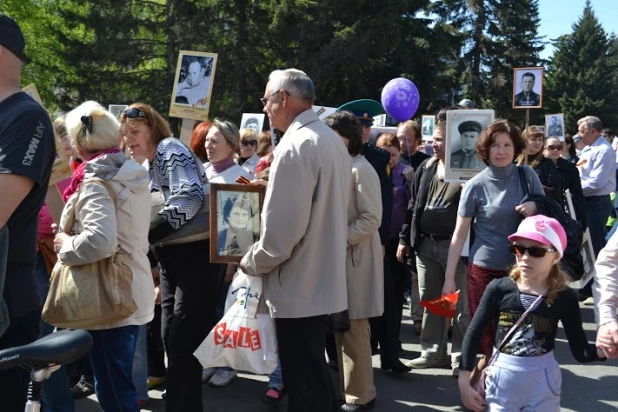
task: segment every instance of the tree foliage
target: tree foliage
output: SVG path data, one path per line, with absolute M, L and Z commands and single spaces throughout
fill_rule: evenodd
M 554 40 L 556 52 L 549 62 L 540 61 L 539 55 L 546 43 L 539 35 L 538 0 L 384 0 L 380 2 L 365 0 L 99 0 L 95 3 L 76 0 L 4 0 L 3 9 L 21 24 L 27 39 L 27 50 L 34 62 L 24 67 L 23 84 L 35 83 L 47 107 L 54 111 L 66 111 L 85 100 L 96 100 L 105 105 L 145 101 L 167 115 L 179 50 L 197 50 L 217 53 L 219 57 L 212 96 L 211 117 L 225 117 L 238 122 L 242 113 L 261 111 L 260 101 L 268 75 L 274 69 L 296 67 L 306 71 L 314 79 L 317 90 L 317 104 L 336 107 L 352 99 L 369 98 L 379 100 L 382 87 L 392 78 L 402 76 L 412 79 L 420 90 L 421 102 L 417 115 L 432 113 L 465 97 L 473 100 L 479 108 L 494 108 L 498 117 L 511 118 L 523 125 L 525 111 L 511 110 L 514 68 L 546 64 L 548 76 L 545 89 L 544 110 L 531 110 L 533 122 L 539 124 L 545 112 L 566 112 L 567 129 L 583 114 L 597 114 L 609 125 L 618 125 L 617 116 L 611 110 L 617 99 L 618 81 L 618 40 L 602 30 L 589 3 L 570 34 Z

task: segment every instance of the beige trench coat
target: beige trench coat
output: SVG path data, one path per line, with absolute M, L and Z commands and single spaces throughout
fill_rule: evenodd
M 348 296 L 348 308 L 350 319 L 363 319 L 381 316 L 384 310 L 384 280 L 382 250 L 378 229 L 381 223 L 382 209 L 381 192 L 379 178 L 375 170 L 363 155 L 359 155 L 353 158 L 352 179 L 348 209 L 348 231 L 346 261 L 346 273 Z
M 249 249 L 239 265 L 248 275 L 264 275 L 263 293 L 272 317 L 281 318 L 302 318 L 341 312 L 347 308 L 347 294 L 345 274 L 345 264 L 347 229 L 347 210 L 350 191 L 351 169 L 351 159 L 340 137 L 331 129 L 322 123 L 311 109 L 298 115 L 274 151 L 274 157 L 262 212 L 261 239 Z

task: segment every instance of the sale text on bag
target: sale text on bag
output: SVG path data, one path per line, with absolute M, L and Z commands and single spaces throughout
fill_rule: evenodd
M 224 348 L 250 348 L 253 352 L 262 348 L 259 331 L 243 327 L 240 327 L 238 331 L 228 329 L 226 323 L 221 323 L 215 327 L 213 336 L 215 345 L 223 345 Z

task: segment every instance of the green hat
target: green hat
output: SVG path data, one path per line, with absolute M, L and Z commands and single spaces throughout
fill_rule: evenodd
M 460 134 L 461 134 L 472 131 L 474 132 L 481 133 L 482 129 L 482 128 L 481 124 L 475 121 L 464 121 L 458 126 L 458 130 Z
M 353 113 L 359 120 L 362 125 L 369 126 L 373 125 L 374 116 L 386 113 L 385 112 L 381 104 L 375 100 L 367 99 L 362 99 L 349 102 L 339 107 L 336 111 L 348 111 Z

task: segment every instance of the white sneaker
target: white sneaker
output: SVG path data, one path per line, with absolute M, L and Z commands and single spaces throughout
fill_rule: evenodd
M 217 370 L 219 368 L 214 367 L 211 367 L 203 369 L 202 374 L 202 383 L 206 383 L 210 380 Z
M 235 370 L 231 370 L 222 368 L 218 368 L 217 370 L 210 380 L 209 385 L 213 387 L 223 387 L 228 385 L 234 381 L 237 377 L 237 373 Z

